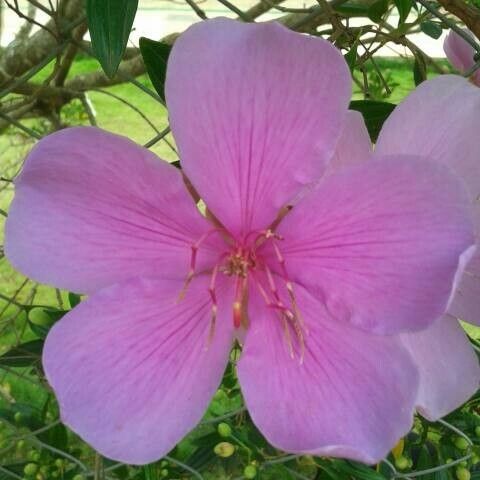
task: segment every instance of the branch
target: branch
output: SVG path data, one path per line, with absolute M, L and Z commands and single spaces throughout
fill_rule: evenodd
M 443 8 L 457 17 L 474 33 L 477 38 L 480 38 L 480 10 L 474 6 L 466 3 L 462 0 L 438 0 L 438 3 L 443 6 Z

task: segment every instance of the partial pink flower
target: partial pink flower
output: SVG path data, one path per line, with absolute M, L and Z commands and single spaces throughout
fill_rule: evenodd
M 475 223 L 477 246 L 479 242 L 480 224 L 480 166 L 479 162 L 480 140 L 477 129 L 480 118 L 480 91 L 464 78 L 452 75 L 444 75 L 423 83 L 398 105 L 384 125 L 378 139 L 373 157 L 380 156 L 391 162 L 398 155 L 418 155 L 425 156 L 452 169 L 464 182 L 468 190 Z M 463 268 L 459 272 L 454 291 L 446 312 L 425 330 L 415 333 L 407 333 L 400 335 L 401 342 L 406 346 L 417 365 L 420 375 L 420 385 L 416 402 L 418 410 L 430 420 L 436 420 L 457 408 L 473 395 L 480 385 L 480 370 L 477 357 L 458 321 L 462 320 L 480 325 L 480 257 L 477 249 L 468 251 L 462 257 Z M 359 124 L 341 137 L 337 150 L 341 153 L 344 148 L 354 149 L 350 139 L 355 138 L 355 143 L 362 152 L 368 136 L 363 125 Z M 368 155 L 363 154 L 363 158 L 368 160 Z
M 368 141 L 353 129 L 361 125 L 359 116 L 347 113 L 351 90 L 350 73 L 340 53 L 326 41 L 293 33 L 278 24 L 245 24 L 223 18 L 194 25 L 175 43 L 168 66 L 166 92 L 170 118 L 185 174 L 216 219 L 213 223 L 201 215 L 176 169 L 126 139 L 94 128 L 74 128 L 57 132 L 36 144 L 16 182 L 16 193 L 6 225 L 6 255 L 18 269 L 41 282 L 92 294 L 54 326 L 46 340 L 43 359 L 46 375 L 57 396 L 63 421 L 104 455 L 129 463 L 148 463 L 166 454 L 201 418 L 222 377 L 233 338 L 244 336 L 242 356 L 237 366 L 240 385 L 253 420 L 272 444 L 285 451 L 347 457 L 370 463 L 380 460 L 409 429 L 418 393 L 419 368 L 400 336 L 429 327 L 446 312 L 459 271 L 474 242 L 469 197 L 461 180 L 446 165 L 417 153 L 370 159 Z M 355 150 L 335 145 L 350 132 L 364 146 L 354 161 L 342 157 Z
M 443 47 L 446 55 L 451 64 L 461 73 L 463 74 L 469 71 L 475 64 L 475 50 L 468 42 L 454 31 L 452 29 L 445 39 Z M 480 70 L 476 70 L 470 78 L 474 84 L 480 87 Z M 463 29 L 464 33 L 474 39 L 473 35 L 468 29 Z

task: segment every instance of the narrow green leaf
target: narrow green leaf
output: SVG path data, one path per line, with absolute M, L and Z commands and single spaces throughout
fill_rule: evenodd
M 167 63 L 172 46 L 165 43 L 152 40 L 145 37 L 141 37 L 139 43 L 140 49 L 148 74 L 153 85 L 163 102 L 165 102 L 165 95 L 164 91 Z
M 81 296 L 78 294 L 71 292 L 68 293 L 68 298 L 70 306 L 72 309 L 77 305 L 79 304 L 81 300 Z
M 357 45 L 356 42 L 344 56 L 346 62 L 349 67 L 351 73 L 353 73 L 357 58 Z
M 394 2 L 399 14 L 399 20 L 398 25 L 400 25 L 404 23 L 408 16 L 412 7 L 412 0 L 394 0 Z
M 395 107 L 395 104 L 371 100 L 355 100 L 350 103 L 349 108 L 360 112 L 364 118 L 372 142 L 375 142 L 381 129 L 383 124 Z
M 376 0 L 368 9 L 368 16 L 371 20 L 375 22 L 379 22 L 385 14 L 387 12 L 389 4 L 389 0 Z
M 48 332 L 53 325 L 69 311 L 65 310 L 61 310 L 49 307 L 34 307 L 29 310 L 27 320 L 29 325 L 31 329 L 35 334 L 41 338 L 45 338 Z
M 347 3 L 342 4 L 334 7 L 334 11 L 343 15 L 350 17 L 362 17 L 367 16 L 368 12 L 368 7 L 360 3 L 347 2 Z
M 27 342 L 12 348 L 4 354 L 0 356 L 0 365 L 11 367 L 25 367 L 30 366 L 40 361 L 44 341 L 39 339 Z
M 104 71 L 109 77 L 113 77 L 117 71 L 119 65 L 124 53 L 133 23 L 138 4 L 138 0 L 87 0 L 86 5 L 87 20 L 94 54 L 99 61 Z
M 414 82 L 417 87 L 421 83 L 427 79 L 427 67 L 425 59 L 422 53 L 415 51 L 415 57 L 413 69 Z
M 428 21 L 421 22 L 420 27 L 423 33 L 424 33 L 432 38 L 437 39 L 442 35 L 442 29 L 441 25 L 435 22 L 427 20 Z

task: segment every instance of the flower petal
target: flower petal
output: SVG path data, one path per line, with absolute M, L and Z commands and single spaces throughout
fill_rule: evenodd
M 474 238 L 468 198 L 462 182 L 446 168 L 433 162 L 424 161 L 415 157 L 398 156 L 394 158 L 378 158 L 340 172 L 327 178 L 285 217 L 277 231 L 285 239 L 278 244 L 285 258 L 288 274 L 295 280 L 312 290 L 325 305 L 334 318 L 349 321 L 358 326 L 379 333 L 396 333 L 424 328 L 444 313 L 450 298 L 460 258 L 464 252 L 470 254 Z
M 467 185 L 473 205 L 477 237 L 477 244 L 480 233 L 480 174 L 479 162 L 480 138 L 478 134 L 478 125 L 480 121 L 480 90 L 461 77 L 452 75 L 443 75 L 432 80 L 424 82 L 399 105 L 385 123 L 379 137 L 375 151 L 379 154 L 408 154 L 423 155 L 451 167 L 463 180 Z M 459 293 L 455 296 L 450 313 L 470 322 L 480 324 L 480 253 L 479 250 L 467 266 L 464 276 L 459 283 Z
M 460 406 L 472 396 L 480 385 L 480 369 L 478 359 L 465 333 L 457 320 L 449 315 L 444 315 L 425 330 L 400 336 L 402 342 L 408 350 L 417 365 L 420 375 L 420 383 L 417 400 L 417 407 L 421 414 L 431 421 L 435 421 L 449 413 Z
M 247 233 L 251 230 L 266 228 L 275 218 L 280 208 L 293 198 L 303 185 L 320 177 L 335 148 L 351 94 L 351 81 L 349 71 L 339 51 L 326 41 L 292 32 L 277 23 L 248 24 L 226 19 L 217 19 L 192 25 L 176 42 L 169 59 L 166 83 L 166 95 L 172 129 L 178 146 L 184 171 L 215 216 L 234 234 Z
M 238 366 L 238 375 L 245 401 L 252 419 L 272 445 L 289 452 L 351 458 L 368 463 L 375 463 L 384 457 L 395 444 L 411 428 L 415 398 L 418 386 L 418 373 L 410 357 L 396 337 L 374 335 L 333 319 L 321 303 L 296 284 L 294 288 L 299 309 L 305 323 L 305 355 L 302 364 L 297 356 L 292 358 L 287 347 L 281 321 L 273 310 L 265 307 L 256 295 L 252 295 L 250 314 L 252 321 Z
M 475 62 L 474 58 L 475 52 L 472 46 L 459 35 L 455 31 L 451 30 L 445 39 L 443 46 L 446 55 L 451 64 L 461 73 L 465 73 L 474 66 Z M 477 70 L 472 77 L 473 81 L 478 85 L 480 85 L 480 72 Z M 462 29 L 467 35 L 474 36 L 466 29 Z
M 153 275 L 159 272 L 166 276 L 186 277 L 188 271 L 191 245 L 211 227 L 200 214 L 185 188 L 179 171 L 150 152 L 127 139 L 95 128 L 79 127 L 59 131 L 40 141 L 29 155 L 22 171 L 15 181 L 16 191 L 6 224 L 6 254 L 9 260 L 18 270 L 38 281 L 74 291 L 87 293 L 137 275 Z M 213 257 L 214 253 L 203 247 L 200 253 L 204 259 Z
M 327 174 L 334 173 L 339 170 L 346 167 L 361 163 L 369 159 L 373 153 L 371 140 L 363 118 L 362 114 L 356 111 L 349 110 L 347 115 L 342 133 L 336 147 L 335 154 L 328 166 Z
M 230 308 L 225 306 L 228 294 L 226 284 L 219 288 L 219 308 L 215 334 L 209 344 L 211 309 L 207 278 L 194 280 L 184 300 L 178 303 L 177 298 L 182 285 L 179 281 L 151 279 L 134 279 L 103 289 L 81 304 L 54 326 L 47 338 L 44 349 L 43 362 L 47 377 L 57 396 L 61 411 L 62 421 L 105 456 L 127 463 L 140 464 L 149 463 L 162 457 L 198 423 L 221 380 L 227 362 L 233 336 Z

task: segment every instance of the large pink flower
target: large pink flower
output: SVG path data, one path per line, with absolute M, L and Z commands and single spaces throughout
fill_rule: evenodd
M 36 144 L 16 182 L 16 193 L 6 227 L 6 253 L 15 267 L 39 281 L 92 295 L 52 328 L 44 348 L 44 368 L 59 401 L 63 421 L 104 455 L 131 463 L 148 463 L 167 453 L 201 418 L 222 377 L 233 338 L 246 336 L 237 370 L 245 401 L 253 420 L 272 444 L 287 451 L 349 457 L 367 462 L 379 461 L 410 427 L 418 392 L 419 368 L 398 334 L 425 329 L 443 315 L 449 304 L 454 284 L 474 245 L 469 197 L 462 182 L 449 168 L 416 152 L 353 162 L 369 151 L 369 143 L 354 129 L 347 107 L 351 92 L 350 73 L 339 52 L 323 40 L 293 33 L 276 24 L 252 25 L 221 19 L 196 24 L 177 40 L 169 61 L 166 90 L 169 112 L 184 171 L 213 215 L 202 216 L 186 189 L 180 171 L 126 139 L 94 128 L 72 128 L 54 134 Z M 335 147 L 342 131 L 352 142 Z
M 478 125 L 480 118 L 480 90 L 466 79 L 456 75 L 444 75 L 423 83 L 397 107 L 384 125 L 376 144 L 375 155 L 419 154 L 434 159 L 437 163 L 447 165 L 461 177 L 467 187 L 473 210 L 477 246 L 479 242 L 480 230 L 480 139 L 478 133 Z M 423 415 L 432 420 L 438 419 L 459 406 L 471 396 L 479 386 L 480 375 L 477 357 L 458 322 L 459 318 L 480 326 L 480 256 L 478 249 L 471 258 L 464 257 L 465 266 L 464 271 L 459 273 L 455 290 L 446 312 L 429 328 L 419 333 L 402 335 L 402 341 L 414 357 L 419 368 L 421 381 L 417 399 L 417 408 Z

